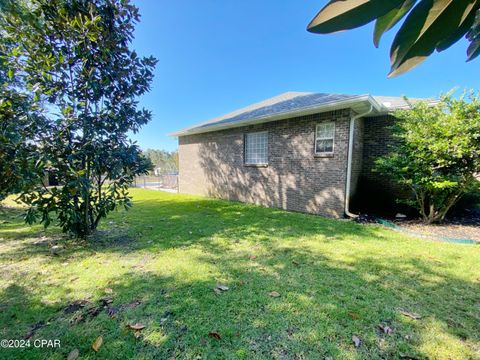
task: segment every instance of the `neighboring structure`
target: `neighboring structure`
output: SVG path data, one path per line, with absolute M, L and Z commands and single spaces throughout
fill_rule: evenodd
M 172 134 L 179 137 L 179 193 L 197 194 L 334 217 L 341 217 L 345 214 L 351 215 L 350 200 L 356 192 L 361 178 L 385 188 L 389 183 L 372 172 L 375 158 L 386 153 L 391 142 L 388 127 L 394 120 L 390 113 L 396 109 L 409 107 L 404 98 L 363 95 L 359 96 L 327 94 L 297 93 L 289 92 Z

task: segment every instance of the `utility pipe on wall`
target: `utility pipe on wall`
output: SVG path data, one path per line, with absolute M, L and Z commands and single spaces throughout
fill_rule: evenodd
M 348 147 L 347 170 L 347 174 L 345 196 L 345 214 L 349 217 L 354 218 L 358 217 L 358 215 L 351 213 L 349 208 L 350 206 L 351 176 L 352 178 L 352 162 L 353 148 L 355 127 L 355 123 L 357 119 L 361 118 L 370 114 L 373 110 L 373 105 L 370 105 L 370 109 L 367 112 L 353 116 L 352 116 L 350 120 L 349 139 Z

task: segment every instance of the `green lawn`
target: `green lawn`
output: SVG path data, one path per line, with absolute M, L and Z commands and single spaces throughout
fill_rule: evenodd
M 135 204 L 132 210 L 116 212 L 102 223 L 102 232 L 95 241 L 81 243 L 63 239 L 56 228 L 43 232 L 42 226 L 29 227 L 23 224 L 20 209 L 8 209 L 1 214 L 0 231 L 0 339 L 19 339 L 25 337 L 33 325 L 42 324 L 30 339 L 61 339 L 61 349 L 0 349 L 1 359 L 65 359 L 72 349 L 78 349 L 81 359 L 322 359 L 428 358 L 433 359 L 480 359 L 480 246 L 450 244 L 414 239 L 381 228 L 240 204 L 145 190 L 132 190 Z M 91 346 L 98 335 L 103 337 L 103 345 L 96 354 Z M 126 325 L 140 322 L 146 327 L 137 334 Z M 402 314 L 401 310 L 421 315 L 421 319 L 413 319 Z M 90 301 L 78 310 L 71 304 L 78 300 Z M 230 288 L 218 294 L 213 290 L 218 283 Z M 62 247 L 58 255 L 52 254 L 51 247 L 55 243 Z M 380 323 L 394 330 L 388 335 L 379 329 Z M 358 348 L 352 343 L 352 335 L 362 340 Z M 281 297 L 269 296 L 275 290 Z

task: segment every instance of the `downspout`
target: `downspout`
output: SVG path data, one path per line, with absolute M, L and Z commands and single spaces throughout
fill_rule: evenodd
M 357 119 L 361 118 L 370 114 L 373 110 L 373 105 L 370 105 L 370 109 L 367 112 L 353 116 L 352 116 L 350 120 L 349 139 L 348 149 L 347 168 L 347 174 L 345 196 L 345 214 L 349 217 L 354 219 L 359 216 L 350 212 L 350 195 L 351 187 L 352 167 L 352 163 L 353 147 L 354 139 L 355 123 Z

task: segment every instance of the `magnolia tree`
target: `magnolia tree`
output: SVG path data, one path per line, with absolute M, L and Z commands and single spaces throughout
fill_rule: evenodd
M 42 126 L 44 122 L 39 105 L 34 102 L 31 96 L 16 89 L 12 72 L 9 77 L 2 65 L 7 63 L 3 58 L 3 63 L 0 67 L 0 178 L 0 201 L 10 194 L 28 190 L 35 184 L 42 180 L 43 172 L 35 153 L 35 140 L 41 132 L 46 129 Z
M 41 181 L 43 174 L 42 169 L 35 155 L 35 141 L 46 133 L 46 119 L 43 115 L 41 105 L 38 101 L 34 101 L 32 94 L 26 91 L 21 74 L 17 71 L 20 65 L 17 58 L 18 52 L 14 39 L 0 35 L 0 201 L 10 194 L 17 193 L 29 189 L 32 185 Z M 4 28 L 7 24 L 3 13 L 4 7 L 8 4 L 1 1 L 0 6 L 0 29 Z M 16 12 L 19 17 L 21 12 Z
M 156 61 L 153 57 L 140 57 L 130 48 L 135 24 L 139 19 L 138 9 L 127 0 L 29 0 L 27 16 L 17 16 L 13 10 L 7 17 L 3 32 L 17 43 L 15 48 L 26 86 L 36 99 L 46 102 L 50 111 L 48 136 L 36 138 L 37 162 L 45 172 L 57 179 L 59 186 L 47 187 L 40 184 L 32 191 L 26 191 L 21 196 L 21 200 L 30 206 L 25 219 L 30 223 L 40 221 L 47 227 L 53 219 L 58 219 L 63 230 L 81 238 L 90 234 L 97 228 L 99 221 L 118 206 L 130 207 L 128 187 L 136 175 L 146 173 L 150 167 L 150 162 L 143 157 L 139 148 L 129 140 L 128 133 L 136 132 L 151 119 L 151 113 L 144 109 L 138 109 L 137 98 L 149 90 Z
M 425 223 L 441 222 L 452 207 L 464 194 L 479 186 L 476 177 L 480 172 L 480 95 L 472 92 L 455 100 L 450 93 L 442 97 L 436 106 L 430 106 L 424 102 L 416 102 L 410 105 L 410 109 L 398 111 L 395 115 L 398 120 L 393 127 L 393 133 L 397 141 L 390 154 L 377 161 L 377 169 L 384 174 L 398 183 L 411 189 L 415 199 L 406 201 L 417 208 Z

